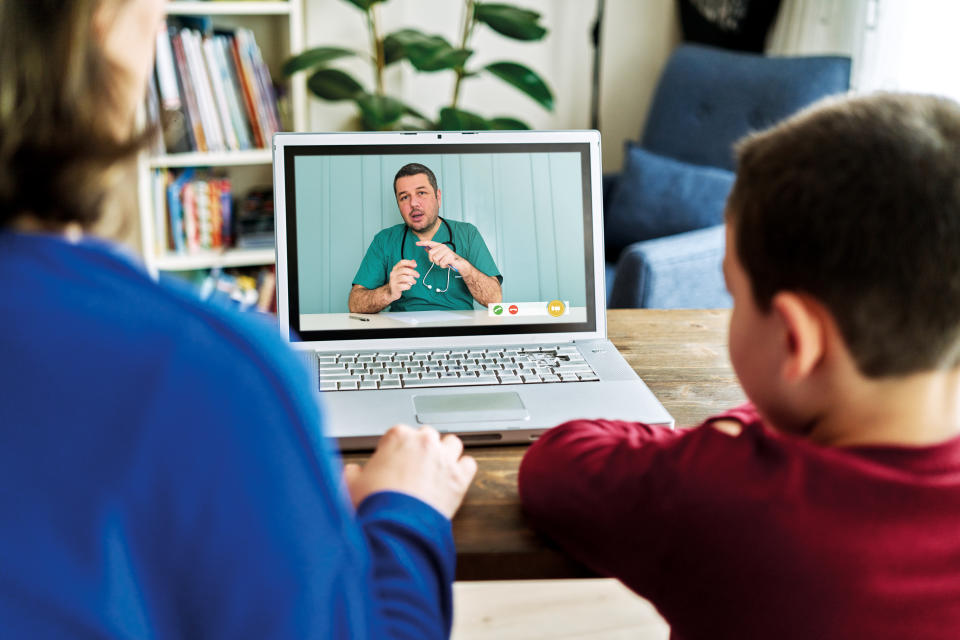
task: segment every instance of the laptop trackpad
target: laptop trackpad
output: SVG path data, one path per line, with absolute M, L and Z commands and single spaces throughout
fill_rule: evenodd
M 417 421 L 422 424 L 435 424 L 494 421 L 528 420 L 530 416 L 517 392 L 496 392 L 492 393 L 416 395 L 413 399 Z

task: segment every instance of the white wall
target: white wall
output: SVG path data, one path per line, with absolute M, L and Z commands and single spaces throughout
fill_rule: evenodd
M 600 126 L 603 137 L 603 166 L 605 172 L 620 170 L 622 163 L 624 141 L 639 138 L 659 75 L 670 53 L 680 41 L 679 19 L 674 0 L 607 0 L 603 30 L 603 51 L 601 71 L 601 97 Z
M 555 94 L 555 112 L 547 112 L 526 96 L 497 78 L 475 78 L 462 83 L 460 107 L 488 116 L 507 115 L 521 118 L 537 129 L 577 129 L 590 127 L 590 90 L 593 52 L 590 37 L 597 4 L 591 0 L 515 0 L 515 4 L 539 11 L 549 32 L 544 41 L 529 43 L 510 40 L 480 25 L 471 43 L 476 52 L 469 65 L 480 66 L 498 60 L 513 60 L 527 65 L 544 77 Z M 621 166 L 623 141 L 638 138 L 655 82 L 669 52 L 680 38 L 674 0 L 608 0 L 604 25 L 601 102 L 604 171 L 615 171 Z M 306 0 L 306 46 L 341 46 L 370 51 L 364 15 L 345 0 Z M 430 34 L 440 34 L 453 44 L 459 44 L 464 3 L 453 0 L 392 0 L 379 7 L 381 27 L 385 33 L 409 26 Z M 440 107 L 449 104 L 453 87 L 453 73 L 413 74 L 404 63 L 401 68 L 390 68 L 386 78 L 387 90 L 434 118 Z M 329 103 L 311 98 L 309 126 L 314 130 L 342 130 L 356 128 L 353 103 Z M 357 60 L 348 65 L 361 82 L 374 86 L 370 66 Z
M 960 3 L 955 0 L 876 0 L 875 14 L 868 24 L 859 88 L 867 90 L 883 89 L 938 94 L 960 101 L 960 72 L 957 65 L 960 60 L 960 41 L 955 30 L 960 23 Z
M 956 28 L 960 21 L 960 2 L 953 0 L 784 0 L 768 43 L 768 53 L 775 55 L 808 55 L 833 54 L 850 55 L 853 60 L 851 86 L 855 92 L 868 92 L 882 89 L 933 93 L 960 99 L 960 75 L 957 71 L 957 62 L 960 58 L 960 40 L 956 36 Z

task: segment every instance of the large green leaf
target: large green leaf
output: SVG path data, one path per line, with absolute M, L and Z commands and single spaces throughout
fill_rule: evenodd
M 531 127 L 524 122 L 514 118 L 506 117 L 497 117 L 489 120 L 490 128 L 498 130 L 529 130 Z
M 369 10 L 376 3 L 383 2 L 386 0 L 346 0 L 363 11 Z
M 542 39 L 548 31 L 538 23 L 540 16 L 537 12 L 505 4 L 487 3 L 479 3 L 475 5 L 474 16 L 477 21 L 485 24 L 502 35 L 519 40 L 530 41 Z
M 315 72 L 307 79 L 307 85 L 310 91 L 320 98 L 331 101 L 354 99 L 363 93 L 363 88 L 352 76 L 338 69 L 326 68 Z
M 299 71 L 317 66 L 339 58 L 357 55 L 355 51 L 337 47 L 317 47 L 305 51 L 287 60 L 282 67 L 282 74 L 289 76 Z
M 383 95 L 365 94 L 356 100 L 362 116 L 364 123 L 369 130 L 381 130 L 388 129 L 398 122 L 403 115 L 408 113 L 409 107 L 397 99 Z
M 395 34 L 388 34 L 383 41 L 384 61 L 386 66 L 404 59 L 405 55 L 404 47 L 398 38 L 395 37 Z
M 425 71 L 435 71 L 462 68 L 474 51 L 467 49 L 452 48 L 447 51 L 442 51 L 419 62 L 419 64 L 413 62 L 411 57 L 411 61 L 418 70 Z
M 479 115 L 474 113 L 449 107 L 444 107 L 440 112 L 439 129 L 448 131 L 469 130 L 487 130 L 491 128 L 490 124 L 486 119 Z
M 485 66 L 486 70 L 514 86 L 528 95 L 549 111 L 553 111 L 553 97 L 552 92 L 540 76 L 526 66 L 512 62 L 498 62 Z
M 428 35 L 413 29 L 404 29 L 387 35 L 384 39 L 384 49 L 387 65 L 405 57 L 417 70 L 426 72 L 446 70 L 461 67 L 472 54 L 472 50 L 455 48 L 440 35 Z

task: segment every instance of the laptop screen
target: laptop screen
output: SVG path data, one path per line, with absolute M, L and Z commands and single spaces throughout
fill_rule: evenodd
M 285 207 L 286 290 L 291 340 L 318 341 L 376 338 L 586 332 L 596 328 L 590 145 L 586 142 L 482 143 L 439 143 L 435 140 L 418 144 L 287 145 L 283 147 Z

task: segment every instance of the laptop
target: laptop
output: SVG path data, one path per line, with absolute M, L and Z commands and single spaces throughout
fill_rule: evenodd
M 305 358 L 325 410 L 327 430 L 343 450 L 370 449 L 393 424 L 428 425 L 460 436 L 467 445 L 529 443 L 551 427 L 574 418 L 621 419 L 673 426 L 673 419 L 608 339 L 606 332 L 600 136 L 596 131 L 492 132 L 282 133 L 274 137 L 278 317 L 281 333 Z M 405 289 L 400 279 L 391 288 L 390 273 L 412 262 Z

